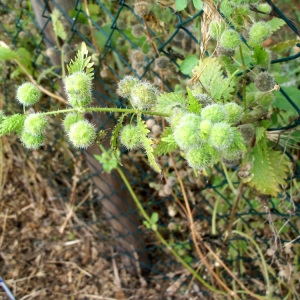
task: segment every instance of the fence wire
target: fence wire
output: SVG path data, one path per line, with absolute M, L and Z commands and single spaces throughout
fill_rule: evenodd
M 198 24 L 204 11 L 184 13 L 179 13 L 170 7 L 163 7 L 154 2 L 146 18 L 141 18 L 134 12 L 134 1 L 93 1 L 88 15 L 83 4 L 77 0 L 72 10 L 67 13 L 57 1 L 35 1 L 42 9 L 43 29 L 39 26 L 33 11 L 26 1 L 18 1 L 13 5 L 7 1 L 0 2 L 1 16 L 0 27 L 2 39 L 14 49 L 25 48 L 32 58 L 32 67 L 37 74 L 45 74 L 40 81 L 51 91 L 55 91 L 59 83 L 49 70 L 51 66 L 50 51 L 59 52 L 51 42 L 46 32 L 47 24 L 51 24 L 49 10 L 53 11 L 55 7 L 61 12 L 68 35 L 66 44 L 72 45 L 72 49 L 67 48 L 71 56 L 75 49 L 83 40 L 95 54 L 96 52 L 92 38 L 96 38 L 99 55 L 96 55 L 95 82 L 102 88 L 94 91 L 95 105 L 125 107 L 129 104 L 120 99 L 116 93 L 117 81 L 129 74 L 164 86 L 166 91 L 173 91 L 181 81 L 188 78 L 179 71 L 178 58 L 182 59 L 191 53 L 198 54 L 201 36 Z M 181 268 L 173 256 L 168 255 L 163 246 L 157 243 L 154 234 L 141 226 L 112 234 L 106 224 L 118 222 L 123 226 L 130 226 L 127 221 L 139 212 L 119 194 L 126 188 L 121 180 L 114 175 L 119 184 L 118 188 L 111 186 L 111 178 L 105 178 L 101 169 L 94 165 L 92 153 L 86 153 L 87 161 L 91 160 L 90 174 L 80 178 L 80 183 L 92 178 L 97 189 L 102 191 L 91 200 L 84 203 L 81 210 L 75 212 L 86 225 L 104 224 L 105 232 L 98 232 L 99 239 L 117 247 L 117 257 L 128 256 L 131 264 L 146 253 L 147 258 L 140 262 L 142 269 L 163 281 L 177 281 L 179 276 L 174 275 Z M 223 244 L 222 231 L 229 222 L 233 207 L 234 195 L 230 195 L 227 188 L 228 184 L 224 172 L 216 166 L 207 177 L 195 178 L 184 161 L 178 159 L 176 162 L 186 185 L 196 226 L 203 239 L 211 248 L 220 253 L 221 258 L 231 270 L 236 270 L 241 281 L 259 293 L 263 293 L 255 283 L 264 281 L 264 275 L 261 268 L 261 258 L 249 250 L 250 244 L 249 240 L 237 235 Z M 238 227 L 249 233 L 264 254 L 270 249 L 275 249 L 273 255 L 265 256 L 267 265 L 272 265 L 274 271 L 270 276 L 270 282 L 276 282 L 285 266 L 292 266 L 297 271 L 300 264 L 299 252 L 300 246 L 300 228 L 299 224 L 300 210 L 299 194 L 293 194 L 287 189 L 283 189 L 279 198 L 262 197 L 249 190 L 242 195 L 243 203 L 237 213 Z M 154 212 L 159 212 L 159 226 L 189 264 L 196 268 L 203 268 L 199 263 L 189 231 L 187 218 L 169 212 L 174 208 L 175 199 L 183 199 L 179 186 L 173 187 L 173 193 L 168 196 L 161 196 L 160 191 L 163 187 L 161 178 L 150 169 L 137 152 L 133 155 L 122 149 L 125 172 L 147 211 L 150 215 Z M 2 65 L 2 90 L 4 102 L 4 110 L 9 107 L 7 113 L 21 111 L 17 105 L 10 104 L 14 96 L 16 86 L 22 82 L 17 72 L 11 74 L 13 66 L 8 63 Z M 285 130 L 298 127 L 300 120 L 300 108 L 296 99 L 286 91 L 284 87 L 279 90 L 286 102 L 294 108 L 296 116 L 291 124 L 281 124 L 269 131 Z M 58 129 L 59 121 L 53 120 L 53 128 L 47 137 L 51 142 L 51 147 L 42 150 L 51 154 L 61 146 L 63 138 Z M 119 234 L 122 241 L 130 238 L 130 234 L 143 239 L 144 250 L 137 246 L 137 253 L 128 250 L 127 244 L 116 245 Z M 171 63 L 171 75 L 161 77 L 155 66 L 155 59 L 160 56 L 168 57 Z M 272 59 L 271 65 L 298 64 L 300 53 Z M 288 181 L 289 187 L 299 179 L 298 152 L 295 154 L 287 153 L 294 166 L 294 171 Z M 266 0 L 292 31 L 299 36 L 297 28 L 271 1 Z M 121 199 L 127 207 L 124 214 L 123 208 L 103 206 L 103 201 L 108 201 L 115 196 Z M 95 117 L 101 129 L 111 128 L 111 120 L 116 121 L 115 116 L 110 116 L 106 119 Z M 40 104 L 39 110 L 56 109 L 62 106 L 48 99 Z M 160 162 L 170 177 L 174 176 L 174 170 L 167 157 L 163 157 Z M 58 189 L 61 197 L 68 201 L 69 188 L 63 187 L 63 180 Z M 215 263 L 214 268 L 218 270 L 220 277 L 231 282 L 231 277 Z M 48 175 L 53 178 L 59 178 L 64 168 L 58 170 L 51 169 Z M 88 211 L 92 203 L 96 219 L 91 220 L 84 210 Z M 283 250 L 282 245 L 293 243 L 290 256 Z M 217 234 L 211 235 L 211 224 L 217 220 Z M 209 292 L 200 285 L 198 294 L 209 296 Z M 222 208 L 213 216 L 216 200 Z M 93 24 L 94 36 L 89 31 L 88 20 Z M 104 258 L 111 259 L 111 253 L 101 253 Z M 56 66 L 51 72 L 61 73 L 60 67 Z M 172 232 L 173 225 L 180 229 Z M 78 158 L 82 154 L 74 152 Z M 234 182 L 234 187 L 238 186 L 239 182 Z M 71 160 L 62 163 L 72 164 Z

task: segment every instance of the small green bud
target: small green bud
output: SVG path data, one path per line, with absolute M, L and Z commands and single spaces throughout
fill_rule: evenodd
M 174 139 L 181 149 L 186 150 L 196 147 L 200 144 L 200 138 L 198 133 L 199 129 L 200 121 L 200 117 L 194 114 L 188 114 L 181 118 L 181 119 L 178 126 L 175 128 L 174 133 Z
M 255 135 L 255 129 L 253 125 L 254 124 L 249 123 L 241 125 L 238 127 L 240 131 L 245 143 L 250 143 L 253 139 Z
M 68 100 L 71 106 L 76 108 L 81 107 L 85 107 L 91 103 L 92 99 L 92 92 L 91 94 L 92 83 L 91 78 L 84 72 L 75 72 L 69 76 L 64 79 L 64 84 L 66 93 L 68 97 Z
M 275 96 L 271 93 L 257 93 L 256 97 L 257 101 L 257 103 L 258 103 L 262 106 L 267 108 L 271 106 L 275 99 Z
M 224 105 L 224 109 L 226 113 L 226 116 L 225 121 L 231 124 L 235 124 L 239 122 L 242 116 L 243 108 L 237 104 L 233 102 L 231 102 Z
M 224 149 L 228 148 L 231 144 L 233 140 L 234 134 L 233 128 L 227 123 L 224 122 L 220 122 L 213 125 L 210 133 L 210 141 L 213 147 L 214 147 L 221 150 Z
M 240 44 L 241 40 L 240 36 L 238 32 L 232 29 L 228 29 L 223 32 L 223 33 L 220 40 L 220 45 L 224 48 L 229 49 L 233 49 L 237 48 Z
M 39 99 L 41 94 L 39 90 L 34 84 L 27 82 L 23 84 L 17 89 L 17 94 L 16 96 L 18 101 L 25 106 L 30 106 L 36 103 Z
M 199 144 L 196 148 L 191 149 L 187 152 L 186 157 L 188 163 L 193 169 L 200 170 L 212 165 L 214 162 L 215 150 L 211 147 L 209 143 Z
M 209 27 L 209 33 L 213 39 L 219 39 L 219 38 L 223 32 L 225 30 L 226 26 L 225 22 L 217 21 L 211 21 Z
M 140 134 L 139 133 L 136 126 L 131 125 L 127 125 L 125 126 L 124 126 L 120 133 L 120 140 L 123 145 L 128 149 L 133 149 L 138 148 L 141 144 Z
M 205 120 L 201 121 L 199 128 L 200 129 L 199 134 L 201 141 L 207 141 L 209 137 L 210 132 L 212 127 L 212 123 L 208 120 Z
M 132 106 L 138 109 L 147 109 L 154 105 L 156 101 L 158 93 L 156 88 L 151 84 L 147 82 L 139 82 L 139 83 L 135 85 L 131 92 L 131 96 L 130 98 Z
M 43 134 L 45 129 L 47 125 L 47 119 L 42 115 L 38 113 L 34 113 L 36 114 L 29 114 L 26 118 L 24 124 L 23 130 L 28 133 L 34 136 L 38 136 Z
M 81 120 L 72 125 L 71 125 L 70 129 L 68 133 L 68 136 L 71 142 L 75 147 L 80 148 L 86 148 L 88 147 L 94 142 L 96 135 L 95 129 L 93 125 L 86 120 Z
M 258 4 L 256 8 L 261 12 L 268 14 L 270 14 L 271 10 L 272 12 L 272 8 L 269 4 L 265 3 L 261 3 L 259 4 Z
M 129 98 L 132 90 L 139 81 L 138 79 L 132 76 L 128 75 L 129 76 L 125 76 L 118 84 L 118 86 L 117 93 L 123 98 Z
M 201 110 L 201 118 L 204 120 L 208 120 L 212 122 L 213 123 L 221 122 L 224 121 L 226 116 L 223 106 L 217 104 L 213 104 L 207 106 Z
M 258 90 L 265 92 L 273 89 L 275 85 L 276 84 L 273 76 L 267 72 L 261 72 L 255 79 L 254 83 Z
M 261 21 L 260 22 L 254 23 L 249 31 L 250 43 L 254 45 L 258 45 L 262 44 L 263 41 L 270 37 L 271 33 L 272 33 L 271 28 L 268 23 Z
M 29 133 L 24 131 L 21 135 L 21 140 L 24 145 L 27 149 L 36 149 L 43 145 L 45 140 L 45 138 L 44 134 L 38 135 L 33 135 Z
M 81 120 L 82 120 L 82 116 L 77 113 L 68 113 L 65 117 L 63 121 L 63 126 L 65 130 L 67 133 L 69 132 L 72 125 Z

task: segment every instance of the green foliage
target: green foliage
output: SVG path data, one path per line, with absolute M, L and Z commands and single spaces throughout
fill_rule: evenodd
M 201 108 L 202 107 L 198 100 L 197 99 L 192 93 L 192 92 L 189 87 L 187 87 L 188 101 L 188 111 L 192 113 L 199 114 L 200 114 Z
M 0 45 L 0 59 L 5 60 L 10 60 L 17 59 L 18 57 L 17 53 L 9 48 L 9 47 L 4 44 L 5 45 L 1 44 Z
M 0 136 L 11 134 L 14 132 L 15 132 L 18 134 L 20 134 L 23 128 L 24 123 L 26 116 L 27 115 L 15 114 L 11 116 L 4 116 L 1 123 L 0 124 Z
M 177 11 L 181 11 L 184 10 L 187 6 L 188 1 L 186 0 L 175 0 L 175 4 L 176 8 Z
M 186 100 L 183 94 L 181 93 L 177 93 L 174 92 L 170 93 L 164 93 L 159 95 L 157 99 L 156 105 L 154 109 L 159 112 L 170 114 L 173 112 L 174 108 L 185 108 L 186 106 Z
M 180 66 L 180 70 L 183 74 L 187 75 L 191 74 L 191 73 L 193 69 L 198 63 L 199 60 L 197 56 L 193 54 L 189 54 L 181 63 Z
M 67 35 L 64 28 L 62 23 L 60 20 L 61 15 L 62 15 L 60 11 L 56 8 L 55 8 L 52 13 L 53 14 L 50 14 L 52 21 L 53 28 L 56 36 L 64 40 L 67 38 Z
M 149 222 L 145 220 L 144 219 L 143 223 L 146 227 L 147 229 L 151 229 L 155 231 L 157 230 L 157 224 L 159 220 L 159 216 L 157 212 L 153 212 L 150 218 Z
M 105 151 L 100 155 L 94 155 L 95 159 L 100 162 L 104 171 L 108 173 L 112 173 L 110 172 L 118 167 L 118 163 L 120 160 L 120 152 L 119 150 L 115 151 L 112 150 L 114 149 L 110 149 L 106 151 Z
M 265 136 L 258 141 L 255 146 L 250 153 L 248 159 L 253 165 L 251 171 L 251 176 L 245 180 L 250 186 L 254 188 L 262 194 L 266 194 L 271 195 L 276 197 L 281 191 L 281 185 L 285 185 L 285 180 L 288 176 L 290 171 L 290 167 L 289 162 L 285 154 L 278 151 L 274 151 L 271 147 L 267 145 L 267 141 Z
M 145 123 L 141 118 L 142 117 L 138 117 L 137 122 L 137 129 L 140 135 L 140 141 L 142 146 L 146 152 L 150 166 L 154 168 L 154 170 L 160 173 L 162 171 L 161 170 L 158 164 L 156 163 L 155 158 L 153 154 L 153 149 L 152 144 L 153 146 L 153 141 L 149 138 L 147 136 L 149 132 L 150 132 Z
M 94 63 L 89 61 L 91 61 L 91 56 L 88 56 L 88 50 L 85 43 L 81 43 L 81 48 L 78 52 L 76 57 L 75 60 L 71 60 L 71 61 L 67 67 L 69 74 L 72 74 L 78 72 L 84 72 L 92 81 L 94 76 L 93 71 L 93 67 Z
M 270 60 L 270 56 L 269 52 L 265 50 L 262 46 L 256 45 L 253 49 L 254 51 L 252 56 L 253 60 L 253 64 L 267 69 L 269 68 Z
M 160 140 L 158 144 L 154 149 L 154 155 L 157 156 L 165 155 L 174 151 L 178 148 L 178 144 L 176 142 L 174 138 L 173 131 L 171 127 L 166 127 L 164 131 L 161 136 Z
M 111 146 L 114 152 L 116 152 L 118 148 L 119 144 L 118 139 L 121 128 L 122 130 L 123 122 L 124 118 L 129 114 L 122 114 L 118 120 L 118 121 L 114 129 L 113 128 L 110 144 L 111 142 Z
M 210 97 L 217 101 L 226 100 L 230 98 L 234 90 L 235 84 L 233 80 L 232 80 L 235 73 L 229 78 L 225 78 L 223 74 L 222 66 L 221 65 L 216 58 L 210 57 L 199 61 L 199 65 L 195 67 L 193 71 L 194 75 L 198 77 L 200 82 L 203 86 L 207 92 Z
M 285 21 L 283 19 L 274 17 L 269 21 L 268 20 L 268 25 L 269 25 L 271 29 L 271 33 L 273 33 L 278 30 L 283 26 L 286 25 Z

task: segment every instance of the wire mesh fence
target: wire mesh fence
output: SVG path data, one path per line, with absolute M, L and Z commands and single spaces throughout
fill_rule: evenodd
M 165 5 L 163 1 L 155 1 L 142 17 L 138 15 L 135 4 L 145 2 L 123 1 L 94 1 L 87 6 L 79 1 L 35 1 L 0 2 L 1 16 L 0 28 L 3 41 L 26 58 L 30 57 L 31 64 L 26 67 L 28 72 L 38 76 L 37 82 L 52 92 L 59 91 L 63 98 L 60 79 L 62 72 L 60 65 L 60 52 L 55 45 L 58 41 L 65 56 L 65 63 L 72 59 L 81 42 L 86 42 L 95 61 L 94 106 L 108 106 L 127 107 L 128 103 L 116 94 L 117 82 L 128 74 L 154 82 L 166 91 L 175 91 L 188 76 L 180 72 L 180 62 L 191 54 L 200 55 L 201 33 L 199 23 L 204 10 L 196 11 L 191 5 L 185 13 L 176 12 L 172 6 Z M 222 261 L 237 274 L 240 281 L 260 295 L 265 291 L 265 277 L 261 254 L 269 268 L 269 284 L 277 286 L 279 277 L 285 282 L 289 282 L 290 272 L 297 272 L 299 265 L 299 256 L 300 214 L 298 185 L 299 173 L 297 151 L 287 154 L 293 165 L 294 170 L 278 198 L 259 195 L 250 189 L 244 190 L 241 203 L 235 217 L 238 221 L 235 225 L 241 231 L 246 232 L 252 237 L 251 241 L 244 236 L 236 235 L 224 242 L 223 229 L 229 224 L 235 196 L 229 191 L 225 172 L 217 166 L 207 174 L 197 177 L 177 152 L 175 159 L 176 166 L 184 180 L 197 231 L 208 246 L 219 254 Z M 82 153 L 73 152 L 75 159 L 86 159 L 90 172 L 78 179 L 81 186 L 91 178 L 97 192 L 76 211 L 76 216 L 89 226 L 100 225 L 97 239 L 113 246 L 116 252 L 113 256 L 118 262 L 118 266 L 135 275 L 144 274 L 151 280 L 166 282 L 175 289 L 172 283 L 180 282 L 181 291 L 176 290 L 177 298 L 183 297 L 191 279 L 182 269 L 174 257 L 170 256 L 164 246 L 158 243 L 153 233 L 145 228 L 138 216 L 138 212 L 117 173 L 105 174 L 94 158 L 98 152 L 93 148 Z M 159 226 L 166 238 L 187 263 L 203 274 L 203 278 L 211 277 L 198 259 L 189 230 L 188 220 L 181 209 L 182 193 L 179 184 L 172 185 L 171 192 L 166 190 L 163 180 L 144 161 L 142 152 L 137 151 L 130 153 L 122 148 L 122 155 L 125 173 L 148 213 L 159 212 Z M 10 61 L 2 65 L 1 79 L 4 108 L 5 113 L 22 110 L 12 103 L 17 85 L 25 81 L 21 71 Z M 295 128 L 299 125 L 300 115 L 299 101 L 283 86 L 280 99 L 295 110 L 292 123 L 278 122 L 278 126 L 268 130 L 273 132 Z M 63 177 L 68 175 L 66 165 L 72 164 L 72 159 L 65 160 L 61 154 L 61 169 L 50 168 L 47 176 L 55 178 L 60 197 L 68 201 L 71 187 L 64 187 Z M 61 147 L 64 149 L 68 147 L 59 128 L 59 121 L 54 119 L 51 130 L 47 134 L 50 145 L 41 150 L 51 156 Z M 56 8 L 60 13 L 60 19 L 67 33 L 66 40 L 56 40 L 50 30 L 53 20 L 49 15 Z M 271 65 L 280 69 L 284 63 L 290 72 L 290 65 L 299 62 L 300 53 L 291 53 L 272 59 Z M 109 115 L 100 117 L 96 115 L 90 117 L 100 129 L 108 130 L 113 128 L 118 116 Z M 212 267 L 225 282 L 230 285 L 232 278 L 202 245 Z M 165 155 L 159 162 L 164 168 L 165 179 L 176 178 L 173 162 Z M 208 299 L 212 295 L 204 286 L 196 285 L 188 299 Z M 267 0 L 277 15 L 285 21 L 290 31 L 299 36 L 297 28 L 271 1 Z M 38 110 L 62 108 L 64 104 L 45 96 Z M 165 72 L 159 71 L 156 65 L 158 56 L 167 58 Z M 288 294 L 287 285 L 281 285 L 282 290 L 273 291 L 278 300 L 284 293 Z M 163 300 L 174 291 L 166 288 L 161 296 Z M 112 258 L 112 253 L 101 253 L 101 257 Z M 90 219 L 91 206 L 95 217 Z M 83 198 L 85 193 L 82 188 L 79 193 Z M 12 267 L 13 262 L 6 261 L 7 266 Z M 162 125 L 157 118 L 153 124 Z M 216 232 L 212 235 L 212 226 L 216 227 Z M 235 167 L 231 167 L 233 171 L 242 171 Z M 232 183 L 237 189 L 239 181 Z M 39 164 L 43 166 L 42 155 Z

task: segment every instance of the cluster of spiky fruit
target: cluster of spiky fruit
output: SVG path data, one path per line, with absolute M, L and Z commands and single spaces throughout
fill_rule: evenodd
M 156 88 L 150 83 L 145 81 L 141 81 L 136 78 L 132 76 L 125 76 L 118 84 L 118 88 L 117 92 L 122 98 L 129 99 L 133 107 L 140 110 L 147 109 L 151 108 L 155 103 L 157 98 L 158 92 Z
M 185 152 L 187 161 L 192 168 L 197 169 L 203 169 L 216 163 L 221 159 L 228 161 L 238 161 L 241 157 L 246 148 L 244 144 L 244 140 L 242 135 L 234 125 L 238 123 L 242 115 L 242 107 L 232 102 L 225 104 L 211 104 L 202 109 L 200 115 L 180 111 L 176 111 L 170 119 L 170 123 L 174 133 L 174 138 L 180 149 Z

